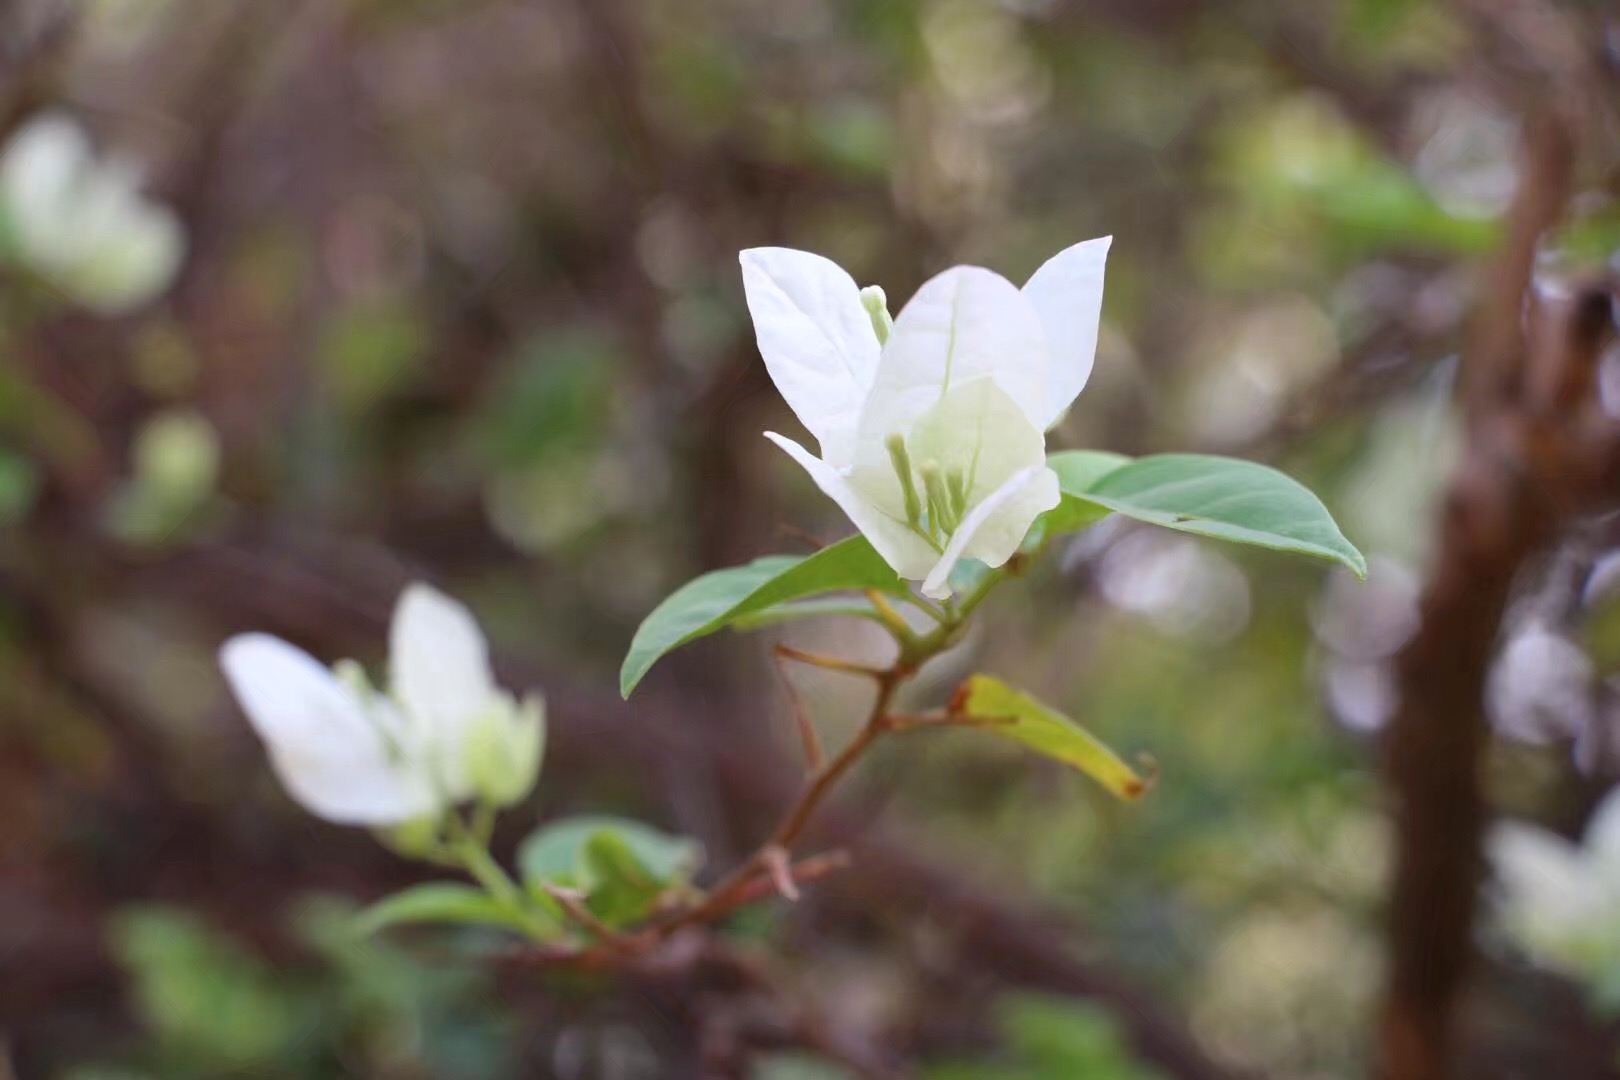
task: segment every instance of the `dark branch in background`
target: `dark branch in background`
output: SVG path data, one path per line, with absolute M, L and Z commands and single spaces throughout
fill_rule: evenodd
M 1506 244 L 1485 282 L 1462 362 L 1467 448 L 1447 494 L 1435 571 L 1421 604 L 1422 626 L 1399 659 L 1400 704 L 1389 733 L 1386 768 L 1397 802 L 1398 852 L 1390 914 L 1391 968 L 1381 1022 L 1378 1073 L 1385 1080 L 1441 1080 L 1458 1075 L 1453 1034 L 1459 997 L 1468 973 L 1486 807 L 1481 776 L 1488 739 L 1483 687 L 1506 607 L 1522 570 L 1550 545 L 1575 516 L 1613 503 L 1620 445 L 1596 398 L 1595 373 L 1604 347 L 1613 337 L 1610 282 L 1584 282 L 1563 299 L 1533 292 L 1532 273 L 1538 242 L 1564 213 L 1574 165 L 1573 134 L 1560 118 L 1548 115 L 1529 125 L 1521 185 L 1508 214 Z

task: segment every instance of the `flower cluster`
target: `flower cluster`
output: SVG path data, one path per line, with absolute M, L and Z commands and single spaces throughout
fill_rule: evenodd
M 893 320 L 880 287 L 859 288 L 847 272 L 822 256 L 784 248 L 754 248 L 740 253 L 744 284 L 761 354 L 778 389 L 822 450 L 819 458 L 782 434 L 766 434 L 808 472 L 903 578 L 922 582 L 923 594 L 938 599 L 950 596 L 950 571 L 965 556 L 999 567 L 1018 549 L 1035 518 L 1059 502 L 1058 478 L 1046 464 L 1045 432 L 1059 420 L 1089 379 L 1096 347 L 1108 237 L 1073 245 L 1047 261 L 1021 289 L 993 271 L 968 265 L 951 268 L 926 282 Z
M 129 163 L 111 159 L 97 160 L 85 131 L 65 116 L 50 113 L 26 124 L 0 152 L 0 251 L 75 302 L 104 314 L 118 314 L 150 302 L 169 288 L 182 261 L 185 245 L 182 228 L 172 211 L 148 201 L 141 193 L 139 172 Z
M 468 608 L 426 585 L 414 584 L 405 589 L 395 609 L 390 636 L 389 693 L 374 689 L 358 665 L 344 660 L 331 670 L 287 642 L 259 632 L 234 636 L 221 648 L 220 661 L 235 695 L 267 749 L 274 770 L 289 794 L 310 812 L 334 823 L 384 827 L 436 821 L 457 803 L 475 800 L 492 807 L 508 806 L 526 797 L 536 781 L 545 744 L 542 701 L 532 694 L 520 702 L 494 684 L 485 639 Z

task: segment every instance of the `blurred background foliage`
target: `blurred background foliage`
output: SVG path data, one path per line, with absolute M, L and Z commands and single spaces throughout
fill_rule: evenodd
M 719 867 L 759 836 L 794 779 L 787 719 L 758 639 L 727 636 L 670 659 L 628 710 L 611 691 L 629 633 L 660 597 L 699 571 L 847 532 L 846 522 L 758 432 L 793 422 L 762 372 L 743 305 L 736 250 L 777 242 L 826 253 L 901 303 L 927 274 L 953 262 L 983 262 L 1018 280 L 1068 242 L 1114 234 L 1097 371 L 1054 446 L 1236 453 L 1277 463 L 1318 490 L 1374 564 L 1366 586 L 1310 565 L 1104 522 L 993 602 L 976 634 L 918 693 L 942 695 L 971 666 L 1001 672 L 1161 769 L 1151 796 L 1125 808 L 1058 768 L 968 732 L 887 748 L 858 779 L 835 832 L 873 867 L 744 921 L 745 940 L 776 943 L 831 1025 L 880 1035 L 935 1078 L 1350 1077 L 1365 1070 L 1383 960 L 1379 919 L 1391 844 L 1375 751 L 1396 692 L 1389 660 L 1413 631 L 1439 488 L 1456 453 L 1451 384 L 1473 276 L 1514 186 L 1524 86 L 1562 79 L 1558 34 L 1517 34 L 1515 18 L 1614 35 L 1602 5 L 1421 0 L 1002 0 L 237 0 L 17 0 L 0 15 L 0 123 L 14 131 L 46 108 L 73 116 L 182 223 L 185 262 L 160 300 L 100 314 L 12 257 L 0 291 L 0 1075 L 101 1080 L 169 1077 L 641 1077 L 693 1075 L 730 1045 L 666 991 L 469 962 L 489 941 L 355 941 L 340 916 L 413 873 L 365 838 L 303 819 L 278 792 L 212 661 L 226 633 L 264 627 L 326 656 L 379 657 L 388 604 L 408 576 L 434 579 L 470 602 L 491 629 L 507 684 L 542 687 L 553 705 L 553 754 L 527 822 L 581 810 L 634 814 L 702 839 Z M 1517 608 L 1493 694 L 1492 791 L 1504 809 L 1571 831 L 1616 772 L 1614 528 L 1597 525 L 1559 554 Z M 1572 993 L 1491 943 L 1470 1000 L 1472 1076 L 1576 1075 L 1614 1048 Z M 1585 169 L 1572 216 L 1539 256 L 1549 276 L 1601 268 L 1620 244 L 1613 157 Z M 1063 975 L 1026 970 L 974 936 L 999 918 L 1070 959 Z M 840 1076 L 836 1065 L 794 1049 L 735 1055 L 738 1076 Z M 855 721 L 861 689 L 810 676 L 803 683 L 831 738 Z M 786 631 L 796 643 L 854 654 L 879 647 L 861 628 L 829 624 Z M 978 923 L 922 879 L 998 899 Z M 884 878 L 901 852 L 909 885 Z

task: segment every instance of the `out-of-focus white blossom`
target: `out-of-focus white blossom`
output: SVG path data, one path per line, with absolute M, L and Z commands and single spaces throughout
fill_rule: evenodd
M 138 171 L 129 162 L 96 158 L 87 135 L 74 121 L 61 114 L 46 114 L 19 129 L 0 156 L 0 250 L 77 303 L 104 314 L 116 314 L 142 306 L 162 294 L 171 284 L 184 256 L 184 234 L 174 213 L 142 196 Z
M 1500 925 L 1514 943 L 1539 964 L 1599 987 L 1613 986 L 1620 973 L 1620 792 L 1620 788 L 1608 795 L 1595 812 L 1580 846 L 1548 830 L 1514 821 L 1497 825 L 1489 838 L 1489 853 L 1500 887 L 1497 899 Z
M 537 778 L 544 742 L 543 707 L 536 695 L 519 702 L 494 684 L 486 641 L 467 607 L 423 584 L 407 587 L 395 609 L 390 638 L 390 693 L 375 690 L 352 660 L 328 669 L 306 653 L 271 635 L 250 633 L 231 638 L 221 649 L 221 665 L 238 700 L 266 747 L 278 777 L 291 796 L 313 814 L 339 824 L 393 826 L 436 817 L 453 804 L 476 798 L 501 807 L 525 798 Z

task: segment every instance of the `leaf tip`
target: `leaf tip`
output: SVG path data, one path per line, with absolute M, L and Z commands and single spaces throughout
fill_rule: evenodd
M 1156 759 L 1149 753 L 1139 753 L 1136 757 L 1139 772 L 1131 775 L 1120 784 L 1119 796 L 1127 801 L 1137 801 L 1151 791 L 1156 786 L 1160 773 L 1160 768 Z
M 636 665 L 634 655 L 627 657 L 620 671 L 619 688 L 622 700 L 628 700 L 650 667 Z

